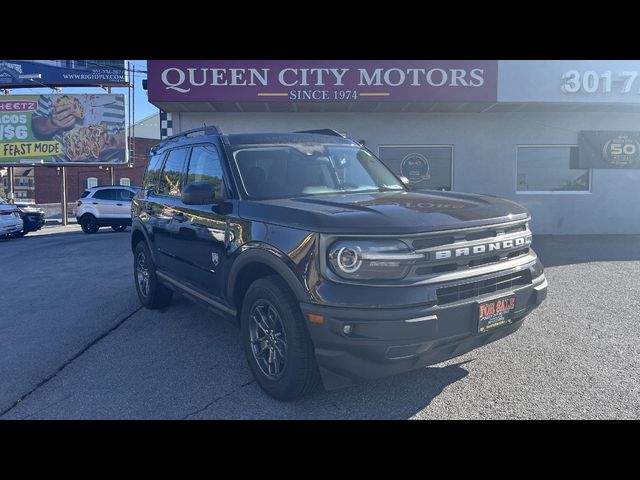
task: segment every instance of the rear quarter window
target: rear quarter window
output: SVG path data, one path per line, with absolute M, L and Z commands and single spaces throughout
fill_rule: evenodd
M 145 188 L 149 188 L 151 186 L 157 186 L 159 182 L 160 178 L 160 174 L 165 153 L 165 152 L 153 155 L 149 158 L 149 162 L 146 170 L 144 179 L 143 184 Z
M 90 194 L 90 190 L 84 190 L 82 194 L 81 193 L 81 198 L 85 198 L 86 197 Z

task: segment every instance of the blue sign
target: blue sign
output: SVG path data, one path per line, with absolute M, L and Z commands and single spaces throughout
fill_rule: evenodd
M 128 86 L 127 64 L 125 60 L 0 60 L 0 88 L 24 88 L 66 86 Z

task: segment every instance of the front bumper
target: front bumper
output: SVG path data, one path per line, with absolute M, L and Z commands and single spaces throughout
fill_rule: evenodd
M 310 313 L 323 315 L 325 319 L 322 325 L 307 322 L 315 350 L 316 358 L 325 387 L 330 389 L 348 385 L 359 381 L 387 376 L 431 365 L 458 356 L 511 334 L 520 327 L 525 316 L 538 306 L 547 296 L 547 282 L 543 273 L 529 284 L 514 288 L 503 294 L 512 292 L 516 294 L 516 307 L 513 323 L 482 334 L 477 333 L 476 302 L 494 297 L 495 294 L 464 300 L 441 306 L 436 305 L 401 308 L 387 308 L 369 309 L 319 306 L 315 304 L 302 303 L 301 308 L 305 317 Z M 345 334 L 343 330 L 345 325 L 351 326 L 351 333 Z
M 15 224 L 0 226 L 0 236 L 7 235 L 18 232 L 22 231 L 23 227 L 23 223 L 17 223 L 19 224 Z

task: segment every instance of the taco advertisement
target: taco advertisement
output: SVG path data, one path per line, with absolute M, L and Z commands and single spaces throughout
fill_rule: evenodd
M 0 164 L 118 164 L 127 163 L 127 152 L 125 102 L 125 96 L 121 94 L 53 94 L 49 95 L 8 95 L 0 96 Z

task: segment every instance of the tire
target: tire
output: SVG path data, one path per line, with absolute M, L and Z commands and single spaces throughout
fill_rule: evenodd
M 84 233 L 91 234 L 97 233 L 100 227 L 98 223 L 96 218 L 90 214 L 86 214 L 88 215 L 83 216 L 80 221 L 81 227 Z
M 284 281 L 278 276 L 273 275 L 259 279 L 252 283 L 243 300 L 241 315 L 241 335 L 243 347 L 250 368 L 258 384 L 269 395 L 279 400 L 291 400 L 308 394 L 316 390 L 321 384 L 320 376 L 314 354 L 314 348 L 306 328 L 298 302 Z M 266 339 L 258 343 L 261 337 Z M 278 316 L 277 320 L 274 311 Z
M 23 231 L 13 233 L 8 236 L 11 238 L 20 238 L 25 236 L 28 232 L 29 231 L 21 230 Z
M 127 226 L 125 225 L 121 225 L 117 226 L 112 226 L 111 228 L 116 232 L 120 232 L 126 230 Z
M 166 307 L 172 302 L 173 291 L 159 282 L 155 273 L 155 267 L 148 247 L 144 241 L 140 241 L 137 245 L 134 252 L 134 263 L 133 267 L 136 290 L 141 303 L 148 309 L 158 309 Z M 144 273 L 143 268 L 139 271 L 140 267 L 146 267 L 146 287 L 144 280 Z

